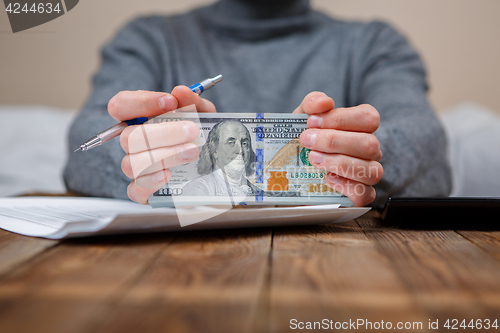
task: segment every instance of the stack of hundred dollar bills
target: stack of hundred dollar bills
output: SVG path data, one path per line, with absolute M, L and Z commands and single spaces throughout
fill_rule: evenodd
M 212 113 L 172 112 L 150 119 L 147 123 L 155 123 L 186 120 L 193 121 L 199 126 L 200 134 L 195 144 L 200 147 L 199 159 L 191 163 L 172 168 L 172 176 L 169 182 L 149 198 L 150 205 L 154 207 L 178 207 L 194 205 L 232 205 L 303 205 L 340 204 L 346 208 L 353 205 L 350 199 L 325 185 L 324 179 L 327 172 L 311 165 L 308 158 L 309 150 L 300 144 L 298 137 L 307 127 L 307 114 L 249 113 Z

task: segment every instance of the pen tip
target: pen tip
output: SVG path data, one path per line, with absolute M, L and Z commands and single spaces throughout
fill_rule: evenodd
M 212 78 L 214 84 L 219 82 L 222 81 L 223 77 L 222 74 L 220 74 Z
M 79 147 L 75 150 L 73 151 L 75 152 L 83 150 L 81 149 L 83 148 Z

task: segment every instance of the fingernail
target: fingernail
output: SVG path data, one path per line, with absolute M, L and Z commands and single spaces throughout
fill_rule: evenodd
M 323 97 L 324 95 L 325 94 L 318 93 L 316 94 L 311 98 L 310 97 L 310 102 L 311 102 L 320 97 Z
M 326 157 L 326 154 L 320 152 L 314 151 L 310 151 L 309 156 L 308 154 L 310 162 L 314 163 L 315 164 L 320 164 L 324 162 Z
M 177 108 L 177 102 L 175 97 L 169 94 L 166 94 L 159 99 L 159 105 L 162 110 L 171 111 Z
M 338 185 L 342 184 L 342 179 L 338 175 L 332 174 L 328 174 L 328 181 L 334 184 Z
M 304 146 L 309 147 L 313 145 L 316 139 L 317 134 L 316 131 L 310 130 L 306 130 L 308 131 L 303 132 L 302 137 L 302 141 L 304 145 Z
M 197 129 L 197 125 L 189 121 L 183 124 L 183 131 L 185 135 L 185 137 L 189 139 L 194 137 L 194 134 Z
M 167 176 L 165 170 L 162 170 L 155 173 L 151 176 L 152 181 L 156 182 L 157 183 L 164 182 Z
M 198 156 L 198 148 L 196 145 L 192 144 L 187 144 L 179 148 L 179 152 L 178 154 L 182 159 L 186 160 L 190 160 Z
M 315 115 L 313 115 L 309 117 L 308 121 L 308 125 L 309 127 L 322 128 L 323 126 L 323 119 L 322 117 Z

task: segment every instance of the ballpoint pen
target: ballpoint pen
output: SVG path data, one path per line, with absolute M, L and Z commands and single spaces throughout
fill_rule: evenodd
M 74 152 L 81 151 L 85 151 L 91 149 L 104 143 L 120 135 L 127 126 L 132 125 L 138 125 L 148 121 L 149 117 L 140 117 L 134 119 L 121 122 L 99 133 L 79 146 Z M 220 74 L 214 77 L 206 79 L 189 87 L 195 94 L 200 95 L 204 91 L 213 87 L 214 85 L 222 80 L 222 75 Z

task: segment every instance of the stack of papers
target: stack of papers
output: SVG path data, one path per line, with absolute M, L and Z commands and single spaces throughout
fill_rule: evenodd
M 0 198 L 0 228 L 23 235 L 55 239 L 96 235 L 126 233 L 176 231 L 211 229 L 306 225 L 344 222 L 360 216 L 371 209 L 365 207 L 339 208 L 339 205 L 328 205 L 264 208 L 242 208 L 195 206 L 190 208 L 154 208 L 123 200 L 94 198 L 46 197 L 25 197 L 21 198 Z

